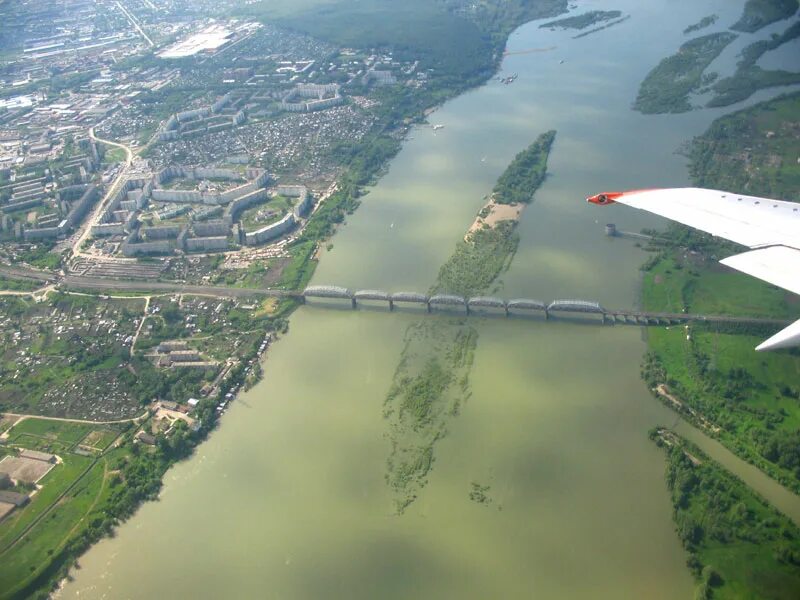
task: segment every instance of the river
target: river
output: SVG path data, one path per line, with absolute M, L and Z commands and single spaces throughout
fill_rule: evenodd
M 169 470 L 160 501 L 146 504 L 116 534 L 88 551 L 61 598 L 237 597 L 252 598 L 689 598 L 694 591 L 684 552 L 674 532 L 661 452 L 646 437 L 650 426 L 675 423 L 675 415 L 651 397 L 638 376 L 644 345 L 639 328 L 496 318 L 473 319 L 480 336 L 471 377 L 473 393 L 436 447 L 434 465 L 416 502 L 398 517 L 384 478 L 390 448 L 382 406 L 401 353 L 406 327 L 428 316 L 410 311 L 324 309 L 310 304 L 292 315 L 289 334 L 270 349 L 263 381 L 233 404 L 220 427 L 192 458 Z M 521 245 L 509 271 L 502 276 L 502 297 L 580 297 L 614 307 L 631 307 L 637 299 L 638 265 L 647 258 L 630 241 L 603 237 L 606 221 L 632 232 L 661 222 L 622 208 L 588 206 L 582 198 L 599 190 L 687 184 L 686 161 L 674 151 L 723 111 L 699 111 L 677 116 L 643 116 L 629 110 L 639 83 L 650 68 L 681 45 L 684 27 L 713 12 L 721 16 L 717 29 L 736 20 L 742 4 L 722 1 L 582 2 L 579 7 L 619 9 L 633 16 L 622 24 L 582 38 L 528 24 L 511 34 L 509 50 L 555 49 L 509 55 L 501 72 L 520 74 L 512 86 L 493 81 L 446 104 L 429 118 L 445 128 L 416 127 L 386 174 L 324 252 L 313 283 L 425 292 L 512 156 L 545 130 L 558 129 L 547 180 L 520 222 Z M 766 478 L 754 475 L 728 452 L 685 425 L 680 429 L 799 519 L 799 500 Z M 472 481 L 489 486 L 487 505 L 469 500 Z

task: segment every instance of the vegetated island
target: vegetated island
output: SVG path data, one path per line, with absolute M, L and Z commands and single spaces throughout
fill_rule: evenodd
M 737 31 L 752 33 L 770 24 L 790 17 L 796 13 L 798 9 L 798 0 L 747 0 L 744 7 L 742 17 L 730 28 Z
M 626 15 L 618 19 L 610 21 L 605 24 L 573 36 L 573 39 L 577 39 L 591 35 L 598 32 L 609 28 L 622 23 L 630 19 L 630 15 Z
M 697 22 L 685 28 L 683 32 L 686 35 L 696 32 L 711 26 L 716 23 L 719 18 L 717 14 L 713 14 L 708 16 L 704 17 Z
M 667 453 L 666 478 L 671 497 L 676 530 L 689 555 L 687 563 L 697 583 L 695 598 L 769 598 L 789 600 L 800 596 L 800 528 L 768 504 L 741 481 L 707 456 L 698 448 L 668 429 L 657 427 L 650 431 L 650 438 Z
M 622 16 L 622 12 L 618 10 L 605 11 L 599 10 L 595 10 L 578 15 L 572 16 L 542 24 L 538 27 L 542 28 L 557 29 L 555 28 L 565 29 L 574 29 L 581 30 L 596 24 L 616 19 Z
M 388 423 L 391 451 L 387 461 L 386 482 L 394 490 L 396 511 L 401 514 L 417 497 L 424 486 L 435 458 L 435 443 L 446 435 L 448 422 L 459 414 L 462 405 L 471 395 L 469 377 L 479 333 L 463 318 L 426 320 L 412 324 L 407 330 L 401 357 L 388 393 L 384 401 L 384 416 Z M 516 230 L 517 216 L 490 222 L 486 221 L 457 244 L 455 251 L 442 266 L 431 292 L 472 296 L 489 290 L 503 271 L 508 268 L 519 242 Z M 548 155 L 555 137 L 554 130 L 543 134 L 530 146 L 517 156 L 499 179 L 493 194 L 507 201 L 530 202 L 536 190 L 544 180 Z M 510 208 L 510 204 L 495 205 Z
M 712 83 L 716 77 L 715 73 L 703 75 L 705 70 L 711 63 L 738 35 L 728 32 L 718 32 L 692 39 L 682 45 L 677 53 L 662 60 L 643 80 L 633 108 L 645 114 L 680 113 L 690 111 L 693 107 L 689 101 L 689 95 Z
M 757 41 L 744 48 L 741 53 L 741 58 L 733 75 L 715 82 L 713 86 L 714 96 L 708 103 L 709 107 L 727 106 L 747 99 L 754 93 L 762 89 L 800 83 L 800 73 L 782 70 L 766 70 L 760 67 L 756 63 L 764 54 L 800 37 L 800 21 L 796 21 L 780 35 L 774 35 L 768 39 Z

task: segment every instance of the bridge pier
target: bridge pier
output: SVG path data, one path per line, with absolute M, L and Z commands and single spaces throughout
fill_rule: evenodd
M 353 309 L 356 309 L 357 307 L 357 301 L 355 297 L 352 297 L 351 300 L 351 304 Z
M 389 297 L 388 303 L 390 312 L 394 310 L 394 303 L 392 299 L 390 298 Z
M 426 304 L 428 314 L 432 312 L 431 304 L 429 300 Z

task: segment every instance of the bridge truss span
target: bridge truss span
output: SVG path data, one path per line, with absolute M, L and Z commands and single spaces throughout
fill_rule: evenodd
M 537 300 L 520 298 L 507 301 L 507 309 L 537 310 L 545 312 L 548 310 L 547 306 L 544 302 Z
M 561 299 L 551 302 L 547 308 L 548 312 L 554 311 L 582 313 L 605 314 L 605 310 L 598 302 L 576 299 Z
M 379 290 L 359 290 L 353 293 L 353 297 L 357 300 L 378 300 L 387 302 L 391 301 L 391 295 L 386 292 Z
M 467 303 L 470 308 L 478 307 L 485 308 L 501 308 L 505 310 L 507 309 L 506 302 L 501 298 L 485 296 L 478 296 L 467 299 Z
M 429 297 L 426 295 L 414 292 L 405 292 L 401 291 L 390 295 L 393 302 L 401 302 L 425 304 L 427 305 L 429 301 Z
M 429 306 L 458 306 L 467 307 L 467 302 L 464 297 L 450 294 L 437 294 L 431 296 L 429 300 Z
M 324 285 L 315 285 L 306 287 L 302 294 L 304 297 L 325 298 L 330 298 L 353 299 L 353 293 L 347 288 L 338 286 Z

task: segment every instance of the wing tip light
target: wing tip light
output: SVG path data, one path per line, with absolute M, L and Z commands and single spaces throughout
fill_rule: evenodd
M 623 195 L 623 192 L 604 192 L 586 198 L 587 202 L 599 205 L 605 205 L 614 203 L 616 199 Z

